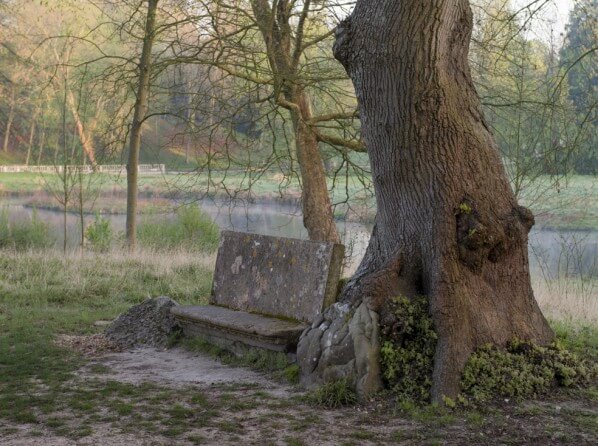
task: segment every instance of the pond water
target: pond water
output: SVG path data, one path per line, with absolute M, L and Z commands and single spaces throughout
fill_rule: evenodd
M 530 255 L 530 266 L 533 274 L 541 274 L 555 278 L 580 275 L 598 277 L 598 231 L 559 231 L 540 229 L 534 229 L 530 235 L 529 247 Z M 202 210 L 211 216 L 221 229 L 225 229 L 296 238 L 307 238 L 307 233 L 302 224 L 301 210 L 297 206 L 281 203 L 233 204 L 223 201 L 206 200 L 198 203 Z M 355 267 L 359 262 L 367 246 L 372 225 L 352 222 L 340 222 L 339 227 L 351 258 L 350 267 Z M 37 210 L 39 218 L 48 223 L 54 230 L 58 243 L 62 245 L 62 234 L 63 216 L 59 211 Z M 76 246 L 81 237 L 78 216 L 74 214 L 67 214 L 68 242 L 70 246 Z M 20 204 L 8 204 L 9 218 L 15 222 L 31 217 L 33 210 Z M 124 231 L 125 225 L 125 215 L 107 215 L 115 232 Z M 167 219 L 174 219 L 174 214 L 165 213 L 156 215 L 140 215 L 139 221 Z M 95 218 L 88 214 L 85 218 L 87 225 Z

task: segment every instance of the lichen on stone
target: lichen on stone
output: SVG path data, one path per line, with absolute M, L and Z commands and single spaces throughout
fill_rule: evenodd
M 402 297 L 397 297 L 387 303 L 388 307 L 385 312 L 386 316 L 381 321 L 380 335 L 381 341 L 380 355 L 382 375 L 385 385 L 399 402 L 410 401 L 420 404 L 424 404 L 430 401 L 430 391 L 432 383 L 433 360 L 437 341 L 437 337 L 432 319 L 429 313 L 428 299 L 424 297 L 409 299 Z

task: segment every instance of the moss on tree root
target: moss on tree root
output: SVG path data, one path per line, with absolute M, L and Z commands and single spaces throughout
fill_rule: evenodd
M 521 399 L 547 394 L 557 387 L 581 387 L 593 383 L 598 376 L 598 366 L 593 363 L 591 358 L 583 359 L 565 349 L 558 341 L 546 347 L 515 339 L 505 347 L 486 345 L 478 349 L 468 360 L 461 379 L 461 392 L 459 403 L 485 403 L 499 397 Z M 397 297 L 388 302 L 380 322 L 380 355 L 382 375 L 386 387 L 399 404 L 412 403 L 423 405 L 429 403 L 432 380 L 433 362 L 437 338 L 426 297 L 411 298 Z M 446 406 L 454 406 L 457 402 L 445 399 Z
M 430 401 L 431 394 L 433 361 L 437 338 L 432 319 L 428 312 L 428 300 L 424 297 L 418 297 L 411 300 L 401 297 L 388 301 L 385 313 L 389 317 L 384 317 L 381 321 L 381 349 L 380 354 L 383 379 L 389 390 L 401 401 L 409 401 L 426 403 Z

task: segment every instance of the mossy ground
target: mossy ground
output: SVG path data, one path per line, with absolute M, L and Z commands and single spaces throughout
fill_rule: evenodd
M 481 348 L 470 358 L 465 368 L 462 379 L 462 389 L 465 397 L 476 403 L 487 402 L 495 398 L 514 398 L 521 399 L 549 394 L 558 387 L 588 387 L 598 378 L 598 366 L 595 358 L 582 358 L 566 349 L 561 342 L 557 341 L 550 345 L 544 347 L 521 341 L 513 340 L 504 348 L 488 345 Z

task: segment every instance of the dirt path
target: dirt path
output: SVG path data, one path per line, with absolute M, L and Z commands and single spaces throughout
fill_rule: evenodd
M 205 355 L 177 348 L 169 350 L 141 349 L 91 358 L 72 381 L 58 389 L 31 388 L 39 398 L 53 399 L 53 411 L 36 410 L 36 422 L 0 426 L 0 445 L 5 446 L 110 446 L 191 445 L 202 444 L 224 446 L 256 445 L 323 445 L 500 445 L 504 444 L 535 445 L 594 445 L 597 437 L 595 397 L 580 395 L 562 395 L 547 400 L 515 404 L 511 403 L 481 411 L 448 412 L 430 408 L 400 413 L 386 400 L 381 399 L 364 405 L 335 410 L 324 409 L 307 402 L 298 389 L 277 382 L 262 374 L 245 369 L 225 366 Z
M 231 367 L 223 364 L 202 353 L 190 352 L 181 348 L 163 350 L 152 348 L 141 348 L 130 351 L 113 353 L 98 359 L 80 370 L 78 375 L 82 378 L 107 379 L 135 385 L 146 383 L 152 383 L 162 387 L 177 389 L 193 386 L 204 388 L 219 384 L 238 386 L 246 385 L 257 386 L 274 396 L 281 397 L 289 396 L 291 389 L 269 379 L 264 375 L 245 368 Z M 98 365 L 105 367 L 105 372 L 99 374 L 94 372 Z

